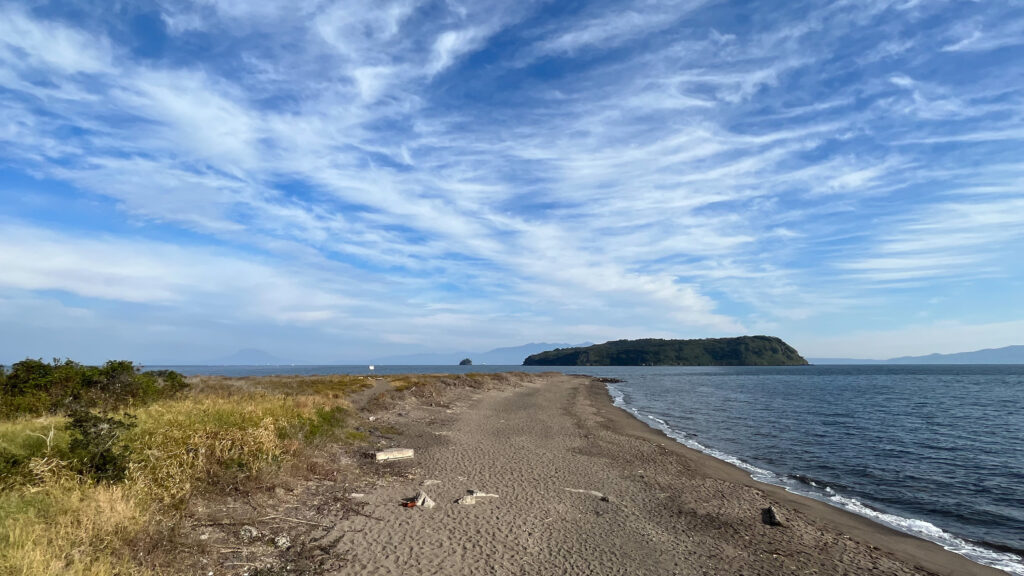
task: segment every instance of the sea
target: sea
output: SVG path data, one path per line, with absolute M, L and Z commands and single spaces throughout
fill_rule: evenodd
M 742 468 L 755 479 L 834 505 L 899 530 L 934 542 L 973 561 L 1024 576 L 1024 365 L 826 365 L 785 367 L 649 367 L 375 366 L 372 373 L 447 373 L 554 370 L 618 379 L 607 385 L 615 404 L 681 443 Z M 371 373 L 368 366 L 270 366 L 236 367 L 171 367 L 188 374 L 258 375 L 267 374 Z

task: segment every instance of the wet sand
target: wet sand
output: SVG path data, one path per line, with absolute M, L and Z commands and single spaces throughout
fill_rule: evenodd
M 392 444 L 416 449 L 414 460 L 384 464 L 393 474 L 363 496 L 365 515 L 342 518 L 325 541 L 333 542 L 334 554 L 347 558 L 339 574 L 393 575 L 404 574 L 697 574 L 1005 575 L 928 543 L 828 505 L 753 481 L 744 471 L 679 444 L 612 405 L 604 385 L 588 378 L 554 374 L 523 377 L 522 387 L 482 392 L 462 391 L 443 406 L 404 406 L 379 417 L 403 432 Z M 401 500 L 414 495 L 423 489 L 438 505 L 431 509 L 400 507 Z M 468 506 L 453 503 L 470 489 L 497 495 Z M 771 504 L 780 512 L 784 526 L 765 526 L 760 511 Z

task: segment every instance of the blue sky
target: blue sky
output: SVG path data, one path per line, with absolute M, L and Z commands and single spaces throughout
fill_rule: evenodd
M 618 1 L 562 2 L 220 0 L 113 3 L 64 1 L 0 3 L 0 361 L 62 355 L 89 362 L 122 357 L 148 362 L 202 361 L 253 346 L 296 361 L 359 361 L 389 353 L 487 349 L 533 341 L 574 342 L 629 338 L 778 334 L 808 356 L 884 357 L 1024 344 L 1024 7 L 1014 2 L 879 1 L 811 2 Z

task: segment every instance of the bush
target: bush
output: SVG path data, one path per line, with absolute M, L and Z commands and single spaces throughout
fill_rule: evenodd
M 374 385 L 369 379 L 349 376 L 299 377 L 269 377 L 258 379 L 202 378 L 190 388 L 180 373 L 140 372 L 131 363 L 113 362 L 96 368 L 67 361 L 44 362 L 31 359 L 0 373 L 0 410 L 11 410 L 13 397 L 36 413 L 55 412 L 66 416 L 0 418 L 0 574 L 90 576 L 148 574 L 145 557 L 139 550 L 140 542 L 156 542 L 154 533 L 163 538 L 169 525 L 189 504 L 190 496 L 197 493 L 221 494 L 265 483 L 289 461 L 310 458 L 329 442 L 364 442 L 366 434 L 352 430 L 353 412 L 346 396 Z M 135 416 L 110 414 L 111 407 L 130 405 Z M 167 398 L 188 387 L 190 392 Z
M 124 433 L 137 426 L 133 415 L 125 413 L 122 419 L 96 414 L 82 409 L 71 413 L 68 428 L 71 435 L 69 446 L 69 454 L 81 475 L 98 480 L 119 481 L 125 478 L 130 460 L 130 452 L 123 439 Z
M 11 484 L 22 479 L 25 475 L 29 459 L 25 455 L 13 451 L 3 446 L 0 446 L 0 490 L 4 489 L 6 484 Z
M 100 367 L 85 366 L 72 361 L 55 359 L 50 364 L 33 358 L 13 364 L 10 370 L 0 369 L 0 416 L 59 414 L 85 409 L 115 410 L 130 404 L 144 404 L 176 394 L 189 386 L 182 375 L 172 371 L 143 372 L 130 361 L 109 361 Z

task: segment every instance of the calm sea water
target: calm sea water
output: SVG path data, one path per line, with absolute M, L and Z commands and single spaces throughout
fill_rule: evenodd
M 1024 366 L 809 366 L 805 367 L 607 367 L 561 368 L 566 372 L 618 378 L 624 382 L 608 385 L 618 405 L 679 441 L 746 469 L 755 478 L 839 506 L 887 525 L 936 542 L 975 561 L 1024 576 Z M 176 367 L 184 373 L 227 375 L 369 373 L 367 366 L 277 366 L 269 367 Z M 532 372 L 551 371 L 551 367 L 493 366 L 379 366 L 375 373 L 455 373 L 517 370 Z
M 591 372 L 625 380 L 609 386 L 618 404 L 679 441 L 746 468 L 754 478 L 837 505 L 890 526 L 936 542 L 971 559 L 1024 576 L 1024 387 L 1024 366 L 811 366 L 770 368 L 708 367 L 601 368 Z

